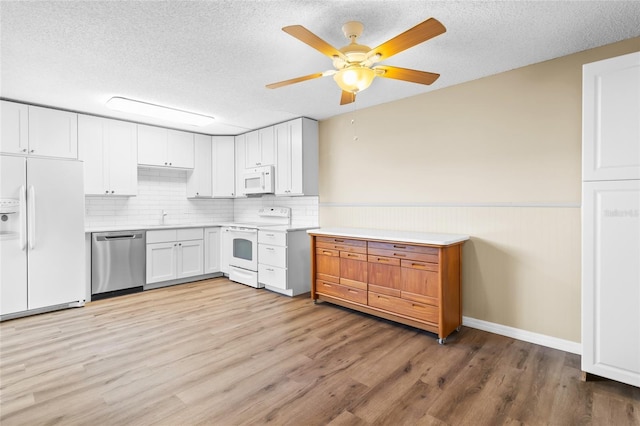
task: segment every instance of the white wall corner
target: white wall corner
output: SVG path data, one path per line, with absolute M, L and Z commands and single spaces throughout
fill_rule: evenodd
M 570 341 L 511 327 L 495 323 L 485 321 L 463 316 L 463 325 L 469 327 L 520 340 L 571 353 L 581 355 L 582 346 L 581 343 Z

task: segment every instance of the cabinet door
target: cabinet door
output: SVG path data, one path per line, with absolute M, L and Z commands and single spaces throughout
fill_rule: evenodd
M 439 278 L 438 265 L 425 262 L 409 261 L 402 261 L 402 278 L 401 297 L 410 300 L 435 306 L 439 306 Z
M 138 164 L 142 165 L 159 166 L 168 166 L 167 155 L 168 134 L 166 129 L 151 126 L 141 125 L 137 125 L 138 139 Z
M 186 132 L 174 130 L 168 130 L 168 161 L 170 166 L 181 168 L 193 169 L 195 160 L 194 155 L 194 134 Z
M 235 145 L 235 179 L 236 185 L 235 198 L 242 198 L 247 196 L 243 191 L 243 175 L 245 168 L 246 140 L 246 134 L 235 137 L 234 141 Z
M 583 84 L 583 181 L 608 180 L 640 179 L 640 52 L 639 52 L 584 65 Z
M 33 155 L 42 156 L 75 159 L 78 157 L 77 125 L 77 114 L 53 109 L 30 106 L 28 107 L 29 149 L 29 154 Z
M 582 300 L 582 369 L 587 372 L 620 381 L 635 386 L 640 386 L 640 261 L 640 213 L 640 180 L 585 182 L 583 186 L 583 201 Z
M 201 135 L 197 134 L 195 137 L 194 143 L 195 147 L 195 162 L 193 171 L 189 173 L 187 184 L 187 197 L 192 198 L 204 198 L 211 197 L 212 193 L 212 141 L 211 136 Z
M 28 109 L 27 105 L 5 101 L 0 101 L 0 152 L 14 154 L 27 154 L 28 148 Z
M 230 198 L 235 196 L 235 146 L 234 137 L 230 136 L 214 136 L 212 139 L 212 196 L 215 198 Z
M 260 141 L 259 130 L 254 130 L 256 131 L 249 132 L 244 135 L 245 145 L 245 161 L 244 168 L 251 168 L 260 165 L 261 159 L 261 154 Z
M 137 192 L 138 181 L 137 176 L 137 138 L 136 125 L 132 123 L 116 120 L 105 119 L 105 167 L 107 176 L 105 180 L 107 185 L 106 190 L 115 195 L 136 196 Z
M 203 259 L 204 253 L 203 244 L 203 240 L 194 240 L 190 241 L 179 241 L 178 245 L 177 274 L 177 278 L 181 278 L 193 276 L 202 275 L 204 270 L 203 265 Z
M 340 284 L 360 288 L 367 289 L 368 275 L 367 257 L 365 254 L 345 252 L 340 252 Z
M 259 130 L 260 146 L 260 165 L 275 165 L 275 144 L 274 127 L 270 126 Z
M 231 252 L 232 248 L 231 247 L 232 241 L 230 231 L 227 227 L 221 228 L 220 249 L 220 271 L 228 275 L 230 270 L 229 264 Z
M 176 279 L 177 249 L 177 242 L 165 242 L 161 243 L 147 244 L 146 251 L 146 283 L 148 284 Z
M 84 191 L 85 195 L 104 195 L 109 192 L 106 184 L 105 155 L 104 126 L 104 120 L 98 117 L 78 115 L 78 129 L 79 157 L 84 163 Z
M 280 124 L 275 127 L 276 149 L 276 189 L 275 191 L 277 195 L 303 195 L 303 158 L 302 135 L 302 119 L 297 119 L 292 121 Z
M 204 233 L 204 273 L 207 274 L 220 272 L 220 266 L 221 252 L 220 254 L 221 233 L 220 228 L 216 227 L 217 228 L 205 228 Z
M 336 250 L 320 248 L 316 247 L 316 269 L 317 279 L 335 283 L 340 283 L 340 253 Z
M 369 290 L 379 293 L 400 297 L 401 281 L 401 275 L 400 260 L 393 258 L 369 255 L 368 258 L 368 276 Z

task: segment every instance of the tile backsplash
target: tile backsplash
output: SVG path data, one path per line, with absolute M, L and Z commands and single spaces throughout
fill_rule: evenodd
M 187 171 L 164 169 L 138 168 L 138 195 L 134 197 L 115 197 L 87 196 L 85 202 L 85 227 L 91 229 L 106 227 L 152 226 L 157 225 L 214 224 L 233 221 L 250 222 L 260 221 L 256 211 L 261 207 L 283 206 L 292 208 L 292 226 L 318 226 L 318 197 L 285 197 L 265 196 L 257 198 L 233 199 L 186 199 Z M 163 210 L 167 213 L 163 220 Z

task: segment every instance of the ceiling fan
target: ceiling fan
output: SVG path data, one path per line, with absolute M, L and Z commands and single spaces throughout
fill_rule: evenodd
M 425 21 L 372 49 L 357 42 L 357 38 L 361 35 L 364 27 L 362 23 L 355 21 L 348 22 L 341 27 L 345 36 L 351 43 L 338 50 L 301 25 L 295 25 L 281 28 L 287 33 L 317 50 L 332 59 L 335 69 L 299 77 L 266 85 L 267 88 L 273 89 L 304 81 L 331 75 L 342 90 L 340 105 L 348 104 L 354 102 L 356 93 L 366 89 L 376 76 L 428 85 L 433 83 L 439 76 L 439 74 L 384 65 L 375 64 L 418 44 L 444 33 L 446 29 L 436 18 L 430 18 Z

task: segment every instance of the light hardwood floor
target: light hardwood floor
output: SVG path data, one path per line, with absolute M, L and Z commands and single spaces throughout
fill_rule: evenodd
M 555 424 L 640 425 L 640 389 L 610 381 L 581 382 L 579 356 L 464 327 L 440 347 L 434 335 L 328 304 L 313 305 L 307 297 L 290 298 L 240 285 L 221 278 L 89 303 L 84 307 L 0 323 L 0 425 L 198 425 L 272 424 L 281 425 L 414 425 L 423 424 L 444 425 Z

